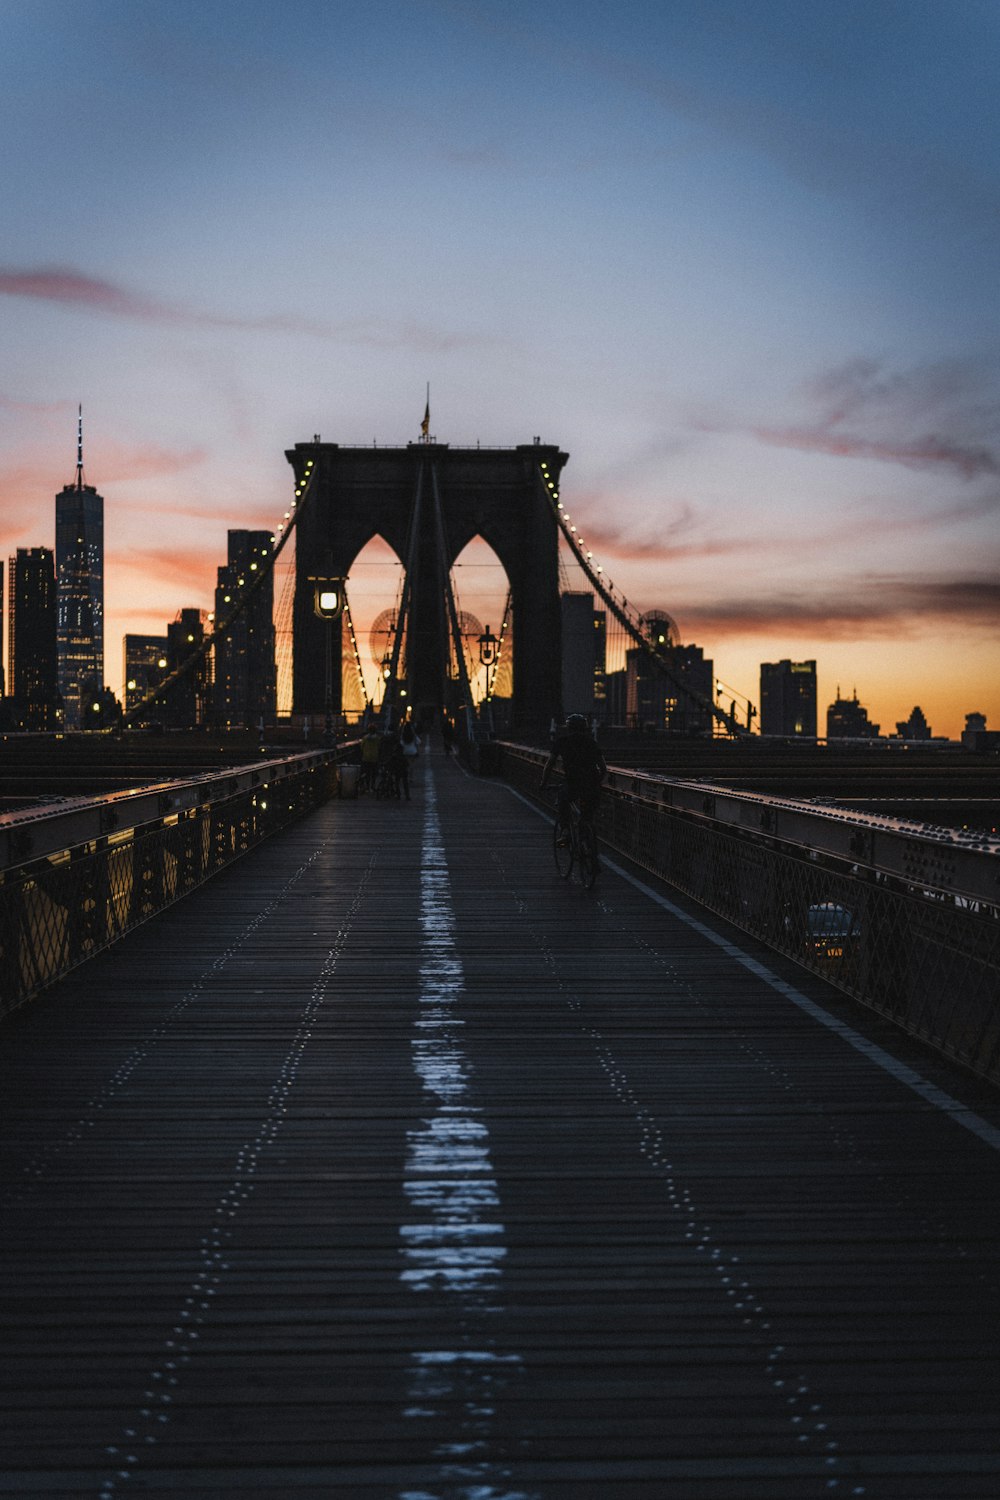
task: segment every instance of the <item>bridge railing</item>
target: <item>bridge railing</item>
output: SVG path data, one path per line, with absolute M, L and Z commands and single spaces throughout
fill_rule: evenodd
M 0 815 L 0 1017 L 10 1011 L 162 909 L 186 895 L 271 834 L 327 799 L 336 788 L 336 752 L 318 751 L 93 798 L 70 798 L 29 811 Z
M 596 816 L 598 836 L 611 848 L 980 1075 L 1000 1083 L 1000 840 L 990 834 L 943 829 L 692 782 L 613 768 Z M 499 773 L 525 793 L 536 796 L 544 752 L 505 743 L 497 748 Z

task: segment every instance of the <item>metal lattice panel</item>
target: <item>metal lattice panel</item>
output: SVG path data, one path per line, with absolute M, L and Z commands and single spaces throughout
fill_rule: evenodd
M 929 835 L 922 845 L 915 827 L 905 836 L 910 879 L 897 871 L 897 839 L 887 845 L 886 869 L 870 862 L 877 847 L 863 820 L 837 816 L 836 836 L 860 857 L 844 857 L 759 831 L 776 823 L 766 799 L 741 799 L 747 814 L 745 827 L 722 817 L 725 793 L 686 787 L 676 806 L 670 785 L 615 772 L 598 809 L 596 824 L 601 840 L 679 890 L 979 1074 L 1000 1081 L 1000 903 L 921 883 L 934 874 L 951 883 L 961 874 L 970 889 L 999 891 L 997 854 L 991 849 L 958 851 L 958 859 L 941 852 L 943 841 Z M 530 793 L 536 789 L 543 754 L 507 746 L 502 765 L 507 778 Z M 803 805 L 800 817 L 817 816 Z

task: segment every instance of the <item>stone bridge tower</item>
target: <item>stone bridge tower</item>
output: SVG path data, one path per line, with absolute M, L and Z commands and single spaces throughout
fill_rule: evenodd
M 448 624 L 444 601 L 446 574 L 469 541 L 481 535 L 500 559 L 510 585 L 514 623 L 514 729 L 525 734 L 544 732 L 561 707 L 561 639 L 557 527 L 540 481 L 539 466 L 543 461 L 557 480 L 568 455 L 538 441 L 513 448 L 456 448 L 435 443 L 414 443 L 402 448 L 350 447 L 318 442 L 296 444 L 286 455 L 299 482 L 310 458 L 316 467 L 311 492 L 297 522 L 293 706 L 295 713 L 323 714 L 325 690 L 326 626 L 313 612 L 311 575 L 349 576 L 354 560 L 370 540 L 380 534 L 405 565 L 411 592 L 407 647 L 407 674 L 411 701 L 418 715 L 443 706 L 449 656 Z M 333 710 L 340 711 L 341 621 L 333 624 Z

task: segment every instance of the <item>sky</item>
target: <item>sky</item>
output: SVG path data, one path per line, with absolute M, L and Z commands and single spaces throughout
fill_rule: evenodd
M 54 493 L 75 476 L 77 403 L 84 404 L 86 479 L 105 496 L 107 680 L 120 692 L 123 633 L 160 632 L 183 606 L 209 607 L 228 527 L 275 527 L 293 494 L 285 450 L 315 434 L 345 444 L 416 441 L 428 382 L 437 441 L 505 447 L 540 436 L 570 453 L 561 495 L 603 567 L 635 604 L 666 609 L 735 690 L 757 702 L 761 661 L 816 659 L 820 706 L 854 690 L 886 733 L 919 702 L 936 733 L 957 737 L 970 710 L 1000 729 L 1000 7 L 995 0 L 623 0 L 365 0 L 8 0 L 0 9 L 0 549 L 54 544 Z

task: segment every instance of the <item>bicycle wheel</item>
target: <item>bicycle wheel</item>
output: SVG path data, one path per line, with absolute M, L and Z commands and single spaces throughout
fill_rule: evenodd
M 553 828 L 553 845 L 556 868 L 561 878 L 565 880 L 569 878 L 573 867 L 574 859 L 574 853 L 572 843 L 572 833 L 569 824 L 557 818 Z
M 593 827 L 588 823 L 581 821 L 578 830 L 578 871 L 581 884 L 587 889 L 592 888 L 598 874 L 599 866 L 596 837 Z

